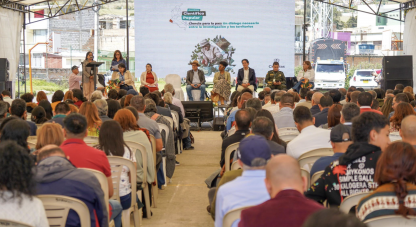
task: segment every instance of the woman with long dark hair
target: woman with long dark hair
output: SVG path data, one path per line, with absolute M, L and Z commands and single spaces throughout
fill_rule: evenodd
M 156 91 L 159 90 L 158 87 L 158 78 L 155 72 L 152 71 L 152 65 L 149 63 L 147 63 L 146 66 L 146 71 L 142 73 L 140 78 L 141 84 L 141 86 L 144 86 L 148 88 L 150 92 Z
M 83 102 L 87 101 L 87 100 L 84 96 L 82 91 L 79 89 L 73 89 L 72 92 L 73 94 L 73 98 L 72 98 L 74 102 L 74 106 L 75 104 L 79 109 L 80 107 L 81 106 Z
M 268 110 L 263 109 L 259 111 L 258 110 L 256 117 L 263 116 L 269 118 L 272 122 L 274 126 L 275 126 L 273 130 L 273 134 L 272 141 L 273 141 L 281 145 L 286 149 L 287 144 L 286 143 L 286 142 L 280 139 L 278 135 L 278 131 L 276 129 L 276 125 L 274 119 L 272 115 Z
M 65 95 L 63 91 L 62 90 L 58 90 L 53 94 L 52 98 L 52 102 L 51 105 L 53 111 L 54 111 L 57 104 L 63 101 Z
M 42 106 L 38 106 L 33 109 L 31 117 L 31 121 L 35 123 L 36 124 L 42 124 L 48 121 L 48 119 L 46 117 L 46 113 L 43 107 Z
M 8 121 L 6 121 L 7 119 L 2 123 L 2 127 L 0 141 L 2 142 L 7 140 L 11 140 L 16 142 L 16 143 L 24 148 L 27 152 L 28 154 L 30 151 L 27 141 L 30 134 L 30 127 L 27 122 L 21 119 L 15 119 Z
M 35 196 L 35 189 L 36 185 L 32 168 L 34 167 L 34 163 L 25 149 L 13 141 L 1 141 L 0 148 L 0 219 L 6 219 L 21 222 L 34 227 L 42 227 L 49 226 L 43 205 L 40 199 Z
M 43 107 L 43 109 L 44 109 L 46 113 L 46 117 L 48 120 L 52 119 L 53 115 L 52 107 L 48 100 L 43 100 L 39 102 L 39 106 Z
M 91 93 L 95 90 L 94 85 L 94 72 L 92 67 L 87 67 L 88 64 L 96 61 L 93 60 L 94 57 L 92 52 L 90 51 L 88 52 L 87 52 L 85 60 L 82 63 L 82 71 L 83 81 L 82 79 L 83 87 L 83 91 L 84 97 L 86 97 L 89 101 Z
M 377 162 L 374 178 L 375 183 L 371 182 L 373 184 L 377 183 L 378 185 L 377 189 L 367 196 L 361 199 L 357 206 L 357 217 L 362 221 L 381 216 L 392 215 L 400 215 L 406 218 L 410 215 L 415 217 L 416 213 L 415 195 L 416 193 L 416 149 L 410 144 L 403 142 L 394 142 L 388 146 L 384 152 L 382 152 Z
M 116 114 L 121 108 L 120 102 L 119 102 L 115 100 L 108 100 L 108 112 L 107 116 L 112 119 L 113 119 Z

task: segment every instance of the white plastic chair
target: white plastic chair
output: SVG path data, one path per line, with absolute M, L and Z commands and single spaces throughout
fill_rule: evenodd
M 309 188 L 311 184 L 310 181 L 310 175 L 308 171 L 302 168 L 301 169 L 301 176 L 306 178 L 307 182 L 307 189 Z
M 341 203 L 339 208 L 340 210 L 341 211 L 347 214 L 349 213 L 350 209 L 354 206 L 356 206 L 361 199 L 366 196 L 369 195 L 369 192 L 360 192 L 362 193 L 357 193 L 349 196 L 344 199 L 342 203 Z
M 242 169 L 242 166 L 236 161 L 234 161 L 231 166 L 231 170 L 235 170 Z
M 136 169 L 133 162 L 131 160 L 121 157 L 113 156 L 109 156 L 108 158 L 111 168 L 113 184 L 114 192 L 111 198 L 120 201 L 119 189 L 120 181 L 120 177 L 123 170 L 123 166 L 125 166 L 129 169 L 130 173 L 131 187 L 131 204 L 130 208 L 122 211 L 122 226 L 130 226 L 130 214 L 133 213 L 134 225 L 136 227 L 140 227 L 139 221 L 140 215 L 137 205 L 136 200 Z M 131 155 L 134 155 L 133 151 Z
M 324 172 L 324 170 L 320 171 L 319 171 L 313 174 L 313 176 L 312 176 L 310 181 L 310 185 L 312 185 L 321 177 Z
M 155 208 L 157 207 L 156 203 L 158 195 L 158 184 L 157 171 L 158 171 L 156 168 L 156 152 L 157 154 L 156 147 L 156 140 L 154 136 L 152 135 L 150 135 L 150 139 L 152 150 L 153 157 L 155 170 L 155 180 L 156 184 L 154 186 L 152 183 L 152 191 L 153 207 Z
M 193 101 L 201 101 L 200 98 L 201 94 L 201 90 L 195 89 L 191 91 L 193 99 Z M 190 101 L 189 98 L 190 97 L 187 97 L 187 101 Z M 206 96 L 204 93 L 204 98 L 205 100 Z
M 368 220 L 364 222 L 368 227 L 415 227 L 416 225 L 416 217 L 412 216 L 406 216 L 409 218 L 406 218 L 400 215 L 387 215 L 389 216 L 384 216 L 371 219 Z
M 232 152 L 233 151 L 237 152 L 236 151 L 239 146 L 239 142 L 235 142 L 237 143 L 234 143 L 228 146 L 225 151 L 224 157 L 225 163 L 224 162 L 225 168 L 225 172 L 230 171 L 230 156 Z
M 298 159 L 299 164 L 301 168 L 303 168 L 308 171 L 310 171 L 314 163 L 320 158 L 326 156 L 331 156 L 333 155 L 333 151 L 332 148 L 318 148 L 320 149 L 315 149 L 305 153 L 301 155 Z
M 173 115 L 173 120 L 174 126 L 177 130 L 178 132 L 179 130 L 179 114 L 175 111 L 171 111 L 172 117 Z M 177 140 L 177 146 L 178 154 L 182 153 L 182 140 L 178 139 Z
M 169 135 L 169 130 L 168 126 L 167 126 L 164 124 L 158 123 L 159 129 L 161 134 L 164 130 L 166 134 L 165 139 L 165 145 L 167 144 Z M 163 186 L 167 186 L 166 168 L 166 157 L 162 157 L 163 165 L 163 169 L 165 181 L 165 185 Z M 169 183 L 171 183 L 171 179 L 169 179 Z
M 233 223 L 241 217 L 241 212 L 245 209 L 252 207 L 250 206 L 244 206 L 246 207 L 237 208 L 229 211 L 224 215 L 223 222 L 223 227 L 231 227 Z
M 299 135 L 299 132 L 297 128 L 293 127 L 288 127 L 286 128 L 282 128 L 278 129 L 278 132 L 279 138 L 286 142 L 289 142 Z
M 181 78 L 179 75 L 175 74 L 168 74 L 167 76 L 166 74 L 165 80 L 166 84 L 172 84 L 175 90 L 175 94 L 174 97 L 182 101 L 185 101 L 183 89 L 182 91 L 182 85 Z
M 138 151 L 141 153 L 142 159 L 143 179 L 142 177 L 142 189 L 144 194 L 144 198 L 143 198 L 146 202 L 146 208 L 147 218 L 149 219 L 151 218 L 150 201 L 150 197 L 148 188 L 147 175 L 148 168 L 147 157 L 147 153 L 146 149 L 142 144 L 135 142 L 129 141 L 125 141 L 126 145 L 133 151 L 137 152 Z M 141 197 L 141 190 L 137 190 L 137 194 L 139 194 L 139 200 Z M 136 171 L 134 181 L 136 186 Z M 139 220 L 137 220 L 137 224 L 135 219 L 135 225 L 138 224 Z M 136 163 L 137 166 L 141 165 L 139 164 L 141 163 Z
M 4 219 L 0 219 L 0 227 L 34 227 L 25 223 L 20 222 L 12 220 Z
M 27 141 L 28 145 L 30 149 L 36 149 L 36 145 L 37 141 Z
M 88 146 L 92 147 L 98 144 L 99 144 L 98 137 L 88 136 L 84 138 L 84 141 Z
M 174 128 L 174 122 L 172 118 L 166 116 L 162 116 L 165 117 L 163 118 L 169 121 L 170 127 L 172 131 Z
M 47 218 L 48 218 L 48 222 L 50 226 L 59 227 L 65 227 L 68 214 L 69 210 L 73 210 L 78 214 L 80 221 L 80 227 L 91 227 L 91 223 L 90 214 L 89 210 L 85 203 L 80 200 L 71 197 L 58 195 L 40 195 L 36 197 L 38 197 L 42 202 L 45 209 Z

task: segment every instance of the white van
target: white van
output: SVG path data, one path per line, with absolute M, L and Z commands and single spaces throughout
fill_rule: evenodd
M 342 60 L 320 60 L 318 59 L 315 65 L 315 89 L 335 89 L 344 88 L 345 84 L 345 77 L 346 77 L 344 61 Z
M 361 87 L 361 88 L 370 90 L 373 89 L 378 88 L 379 86 L 375 80 L 374 76 L 373 75 L 375 71 L 374 69 L 359 69 L 361 70 L 356 70 L 353 75 L 350 79 L 350 86 L 354 86 L 358 88 Z

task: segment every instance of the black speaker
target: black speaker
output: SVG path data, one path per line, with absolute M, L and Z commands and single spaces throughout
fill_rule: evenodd
M 397 84 L 402 84 L 406 87 L 407 86 L 413 86 L 413 60 L 411 55 L 405 55 L 401 56 L 384 56 L 382 63 L 383 73 L 384 85 L 384 89 L 394 89 Z
M 7 58 L 0 58 L 0 81 L 8 81 L 9 79 L 9 72 L 8 74 L 9 66 L 9 60 L 8 62 Z
M 14 92 L 14 87 L 11 85 L 13 85 L 12 81 L 0 81 L 0 92 L 6 90 L 8 90 L 10 92 L 11 96 L 12 100 L 13 99 L 15 95 Z

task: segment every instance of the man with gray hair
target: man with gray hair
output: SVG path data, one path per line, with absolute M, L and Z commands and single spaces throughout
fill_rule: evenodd
M 106 101 L 102 99 L 98 99 L 94 101 L 94 103 L 96 106 L 97 107 L 99 116 L 102 122 L 110 120 L 113 120 L 107 116 L 108 110 L 108 106 L 107 101 Z
M 294 98 L 292 94 L 286 93 L 281 98 L 279 105 L 280 111 L 272 114 L 273 117 L 276 125 L 278 129 L 282 128 L 291 127 L 296 127 L 295 124 L 293 117 L 293 110 L 295 106 L 294 103 Z
M 321 112 L 320 107 L 319 109 L 320 100 L 323 95 L 323 94 L 319 92 L 315 92 L 312 96 L 312 107 L 310 109 L 311 114 L 314 115 L 320 112 Z
M 7 114 L 8 106 L 6 102 L 2 101 L 0 101 L 0 124 L 2 123 L 7 116 Z
M 179 124 L 182 124 L 183 122 L 184 115 L 183 114 L 181 108 L 177 106 L 172 103 L 174 98 L 172 94 L 170 92 L 166 92 L 163 97 L 164 99 L 165 105 L 172 111 L 174 111 L 178 113 L 179 119 Z
M 344 105 L 341 111 L 340 123 L 346 126 L 351 130 L 352 128 L 352 119 L 355 117 L 360 115 L 360 108 L 357 104 L 349 102 Z
M 215 227 L 222 227 L 223 219 L 226 213 L 231 210 L 247 206 L 254 206 L 262 203 L 270 199 L 270 196 L 267 191 L 264 181 L 266 174 L 265 168 L 268 160 L 271 158 L 271 152 L 266 140 L 263 136 L 257 135 L 253 135 L 245 138 L 240 142 L 238 150 L 237 149 L 238 162 L 243 168 L 243 172 L 242 176 L 238 177 L 234 180 L 219 187 L 216 197 L 215 212 Z M 238 226 L 239 219 L 233 223 L 233 226 Z
M 179 107 L 181 109 L 182 115 L 184 118 L 185 116 L 185 111 L 182 102 L 178 99 L 174 97 L 175 95 L 175 90 L 173 86 L 174 85 L 167 83 L 164 87 L 164 92 L 167 93 L 171 93 L 172 95 L 172 100 L 171 104 L 172 104 Z
M 94 100 L 102 99 L 103 95 L 102 97 L 102 92 L 98 90 L 95 91 L 91 94 L 90 101 L 94 103 L 96 101 Z
M 255 109 L 256 111 L 260 111 L 262 108 L 261 101 L 257 98 L 252 98 L 248 100 L 247 101 L 245 104 L 245 108 L 251 107 Z

